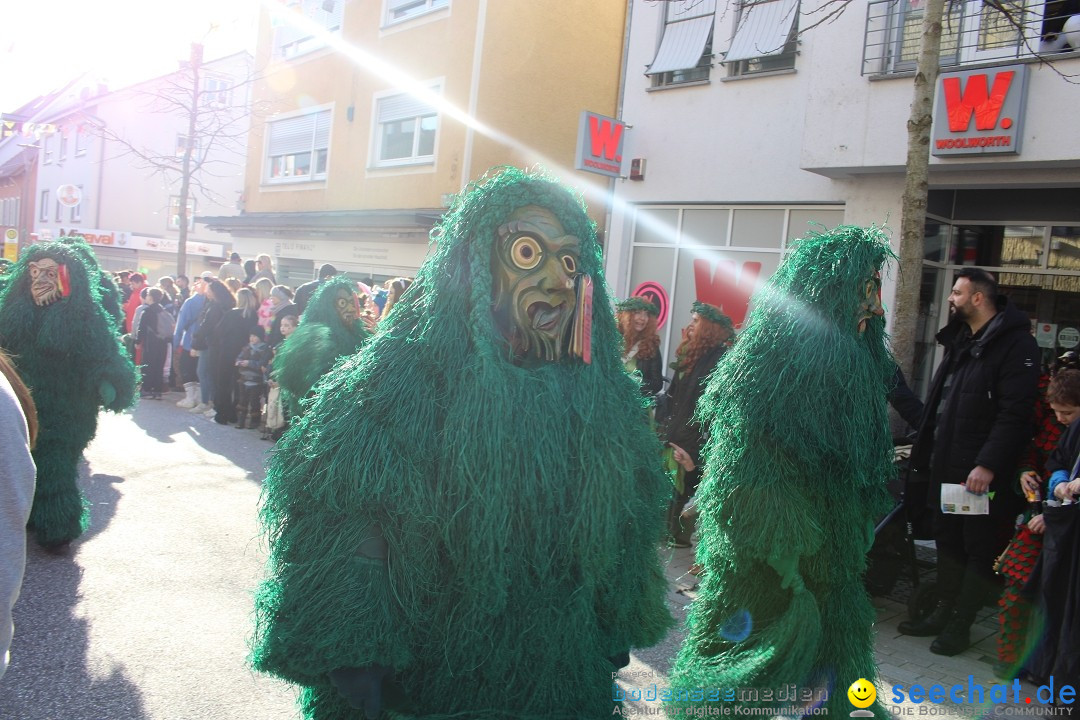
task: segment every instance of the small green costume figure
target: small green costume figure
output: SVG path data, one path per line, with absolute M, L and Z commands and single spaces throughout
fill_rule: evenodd
M 39 545 L 56 550 L 78 537 L 88 525 L 89 516 L 77 485 L 79 457 L 95 434 L 99 407 L 120 412 L 133 401 L 137 378 L 136 370 L 120 346 L 115 320 L 101 304 L 98 271 L 87 267 L 81 250 L 66 239 L 29 246 L 14 266 L 0 299 L 0 345 L 11 353 L 20 374 L 31 389 L 38 411 L 40 429 L 33 455 L 37 468 L 37 487 L 29 525 Z
M 354 281 L 343 274 L 323 281 L 310 299 L 297 328 L 279 347 L 273 361 L 274 378 L 281 386 L 283 403 L 292 417 L 302 414 L 300 401 L 304 399 L 322 376 L 330 370 L 338 359 L 356 353 L 370 335 L 359 315 L 359 302 Z
M 825 700 L 831 717 L 850 712 L 846 689 L 861 678 L 874 682 L 873 632 L 874 611 L 861 581 L 875 524 L 892 506 L 885 486 L 893 471 L 893 452 L 886 403 L 895 367 L 887 347 L 880 301 L 880 270 L 893 254 L 881 230 L 844 226 L 800 241 L 756 299 L 747 326 L 712 375 L 697 412 L 710 428 L 703 481 L 697 493 L 701 539 L 696 559 L 704 568 L 699 596 L 690 608 L 686 639 L 672 672 L 673 705 L 685 709 L 724 704 L 708 697 L 708 688 L 799 689 L 792 699 L 779 692 L 734 701 L 739 705 L 777 708 Z M 881 719 L 888 715 L 879 703 L 872 710 Z
M 628 650 L 659 642 L 671 622 L 658 550 L 667 485 L 634 379 L 622 371 L 614 319 L 601 273 L 600 249 L 581 201 L 544 175 L 507 168 L 460 197 L 433 234 L 437 248 L 364 351 L 338 364 L 318 385 L 304 415 L 282 438 L 268 468 L 262 515 L 271 542 L 270 574 L 257 595 L 253 666 L 302 686 L 301 704 L 308 719 L 401 718 L 492 720 L 593 719 L 613 714 L 612 675 L 628 661 Z

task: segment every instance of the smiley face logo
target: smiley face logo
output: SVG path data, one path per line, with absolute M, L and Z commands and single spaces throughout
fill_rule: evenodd
M 876 690 L 875 686 L 865 679 L 861 678 L 851 685 L 848 690 L 848 697 L 851 704 L 857 708 L 864 709 L 873 704 L 876 699 Z

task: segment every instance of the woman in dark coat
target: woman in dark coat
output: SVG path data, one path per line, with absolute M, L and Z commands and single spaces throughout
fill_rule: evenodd
M 700 422 L 693 418 L 698 401 L 704 392 L 708 377 L 726 350 L 735 333 L 730 319 L 715 306 L 696 301 L 692 308 L 692 322 L 683 332 L 683 339 L 676 352 L 676 360 L 670 364 L 675 375 L 668 390 L 665 417 L 657 418 L 662 428 L 661 438 L 665 441 L 666 462 L 676 470 L 675 494 L 669 510 L 669 527 L 675 547 L 689 547 L 693 527 L 684 527 L 680 517 L 683 509 L 695 492 L 700 479 L 703 460 L 701 452 L 705 442 L 705 431 Z
M 660 392 L 663 382 L 663 375 L 659 336 L 657 332 L 657 322 L 659 311 L 655 305 L 640 297 L 632 297 L 616 304 L 617 329 L 623 337 L 622 360 L 627 372 L 640 374 L 641 392 L 646 397 L 652 399 Z
M 216 279 L 208 281 L 207 301 L 200 314 L 199 326 L 194 335 L 193 348 L 198 348 L 200 352 L 200 370 L 205 362 L 206 373 L 211 389 L 210 401 L 214 402 L 217 396 L 218 360 L 220 345 L 217 341 L 218 329 L 226 312 L 235 306 L 235 298 L 224 283 Z M 216 404 L 207 413 L 207 417 L 216 412 Z M 204 382 L 201 374 L 200 381 Z
M 160 288 L 152 287 L 147 290 L 147 304 L 141 315 L 136 340 L 142 351 L 142 395 L 151 399 L 160 399 L 162 394 L 164 366 L 171 335 L 167 338 L 163 338 L 158 335 L 160 315 L 167 312 L 162 305 L 163 293 Z
M 247 288 L 241 288 L 236 294 L 236 306 L 225 312 L 215 332 L 211 337 L 211 347 L 216 345 L 214 367 L 214 399 L 215 421 L 220 424 L 236 423 L 237 419 L 236 411 L 237 359 L 244 346 L 248 344 L 250 335 L 257 322 L 257 302 L 253 291 Z

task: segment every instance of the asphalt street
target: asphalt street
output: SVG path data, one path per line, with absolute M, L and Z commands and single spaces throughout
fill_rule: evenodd
M 85 453 L 79 480 L 91 505 L 92 525 L 63 558 L 47 554 L 31 542 L 22 594 L 15 608 L 16 627 L 10 668 L 0 683 L 0 718 L 7 720 L 273 720 L 298 717 L 293 689 L 286 684 L 252 672 L 245 663 L 251 624 L 252 594 L 262 573 L 265 553 L 256 518 L 264 462 L 271 445 L 256 432 L 221 425 L 174 407 L 180 395 L 173 392 L 160 401 L 141 400 L 134 410 L 120 414 L 102 413 L 97 436 Z
M 136 408 L 121 415 L 102 413 L 97 437 L 85 453 L 79 481 L 91 505 L 92 525 L 64 557 L 46 554 L 31 542 L 22 595 L 15 607 L 16 626 L 10 668 L 0 683 L 0 720 L 280 720 L 299 717 L 293 687 L 250 670 L 245 662 L 251 629 L 252 593 L 262 576 L 266 550 L 256 522 L 264 463 L 272 446 L 255 431 L 236 429 L 174 407 L 179 394 L 171 393 L 162 401 L 141 400 Z M 929 653 L 929 639 L 901 636 L 895 627 L 906 615 L 903 603 L 889 598 L 873 598 L 877 614 L 875 649 L 879 665 L 878 694 L 893 716 L 933 715 L 945 719 L 1049 713 L 1024 701 L 977 706 L 897 704 L 890 699 L 889 687 L 976 682 L 991 686 L 996 630 L 995 609 L 986 607 L 973 633 L 975 646 L 949 659 Z M 664 687 L 682 638 L 687 606 L 696 596 L 696 578 L 689 573 L 693 549 L 661 550 L 670 584 L 669 603 L 677 624 L 659 645 L 633 652 L 631 664 L 618 675 L 623 691 L 655 685 Z M 663 716 L 660 704 L 644 701 L 626 703 L 631 712 Z M 1037 689 L 1023 682 L 1023 698 L 1034 696 Z

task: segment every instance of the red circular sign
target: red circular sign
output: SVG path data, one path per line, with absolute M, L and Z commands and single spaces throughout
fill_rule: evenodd
M 666 291 L 662 285 L 655 281 L 647 281 L 640 284 L 632 291 L 631 296 L 636 297 L 640 297 L 655 305 L 659 308 L 659 314 L 657 320 L 657 325 L 658 329 L 663 327 L 668 318 L 670 306 L 668 295 Z

